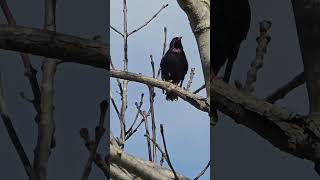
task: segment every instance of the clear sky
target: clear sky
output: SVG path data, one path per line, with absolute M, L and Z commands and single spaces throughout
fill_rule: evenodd
M 189 70 L 183 85 L 185 86 L 189 78 L 190 70 L 192 67 L 196 68 L 196 73 L 191 87 L 192 91 L 204 84 L 202 69 L 196 42 L 191 30 L 186 14 L 181 9 L 175 1 L 165 0 L 156 1 L 140 0 L 129 1 L 128 2 L 128 26 L 129 32 L 137 28 L 156 13 L 165 3 L 170 5 L 165 9 L 146 27 L 133 35 L 129 37 L 128 45 L 129 67 L 129 71 L 137 73 L 141 73 L 148 76 L 152 76 L 152 72 L 149 55 L 152 54 L 154 58 L 156 69 L 157 70 L 159 66 L 162 53 L 163 41 L 164 37 L 163 28 L 167 26 L 168 32 L 168 45 L 171 39 L 176 36 L 183 36 L 182 42 L 189 64 Z M 189 104 L 180 99 L 176 102 L 166 101 L 165 96 L 160 89 L 156 89 L 155 106 L 155 111 L 157 126 L 158 142 L 161 141 L 159 129 L 159 123 L 164 124 L 166 140 L 171 160 L 176 171 L 193 179 L 204 167 L 207 163 L 209 159 L 210 144 L 209 139 L 209 119 L 207 114 L 198 110 Z M 141 92 L 145 94 L 145 99 L 143 109 L 148 111 L 149 105 L 148 101 L 149 95 L 147 86 L 141 85 L 130 81 L 129 88 L 128 111 L 126 116 L 127 124 L 131 125 L 136 113 L 135 102 L 139 101 Z M 147 144 L 144 136 L 145 132 L 144 126 L 141 126 L 138 131 L 127 143 L 125 150 L 130 153 L 148 160 L 147 151 Z M 111 54 L 113 62 L 117 68 L 123 68 L 123 41 L 121 36 L 111 30 Z M 111 25 L 121 31 L 123 30 L 123 26 L 122 1 L 111 0 Z M 119 136 L 119 120 L 113 108 L 111 110 L 111 130 L 117 136 Z M 115 80 L 111 80 L 111 90 L 120 108 L 120 100 L 119 96 L 116 92 L 118 89 Z M 201 179 L 209 179 L 209 171 Z M 205 91 L 201 91 L 200 95 L 205 96 Z

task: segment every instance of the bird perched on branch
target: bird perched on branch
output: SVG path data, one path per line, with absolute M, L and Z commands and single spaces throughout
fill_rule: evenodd
M 228 82 L 230 78 L 233 64 L 237 57 L 241 42 L 246 38 L 248 31 L 250 26 L 251 14 L 250 6 L 248 0 L 214 0 L 213 3 L 213 41 L 213 64 L 211 64 L 211 72 L 214 78 L 216 77 L 221 67 L 228 61 L 226 66 L 223 81 Z
M 176 37 L 171 40 L 169 49 L 166 53 L 161 60 L 160 66 L 161 70 L 161 78 L 166 81 L 168 81 L 174 84 L 179 85 L 180 82 L 180 87 L 182 87 L 183 81 L 186 74 L 188 70 L 188 64 L 186 56 L 183 50 L 183 47 L 181 41 L 182 37 Z M 175 93 L 171 92 L 166 92 L 166 100 L 172 100 L 170 101 L 176 100 L 179 98 L 178 97 Z

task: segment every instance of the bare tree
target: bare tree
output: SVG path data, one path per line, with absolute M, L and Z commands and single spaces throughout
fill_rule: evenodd
M 271 22 L 265 21 L 260 24 L 260 34 L 257 39 L 258 45 L 255 59 L 252 63 L 247 75 L 247 79 L 244 86 L 240 82 L 236 82 L 236 87 L 226 84 L 219 80 L 215 79 L 211 82 L 211 94 L 214 98 L 214 103 L 219 111 L 230 117 L 236 122 L 245 126 L 254 131 L 276 147 L 283 151 L 303 159 L 307 159 L 315 163 L 315 171 L 320 172 L 319 167 L 319 127 L 318 123 L 319 119 L 319 76 L 318 46 L 317 42 L 319 35 L 319 24 L 313 17 L 318 16 L 320 11 L 318 1 L 299 1 L 291 0 L 293 7 L 304 65 L 304 71 L 265 98 L 259 98 L 252 95 L 254 89 L 254 85 L 257 80 L 257 71 L 262 67 L 264 54 L 270 39 L 269 30 L 271 27 Z M 309 98 L 309 114 L 305 116 L 294 112 L 290 112 L 273 104 L 278 100 L 284 97 L 295 88 L 305 83 L 306 81 Z
M 109 152 L 98 152 L 98 147 L 105 131 L 104 120 L 109 104 L 103 100 L 100 105 L 100 117 L 93 139 L 90 136 L 87 128 L 81 128 L 80 133 L 89 152 L 89 158 L 84 166 L 82 179 L 88 179 L 93 163 L 108 177 L 115 179 L 189 179 L 174 170 L 169 154 L 170 148 L 166 146 L 165 130 L 161 124 L 160 129 L 163 147 L 160 146 L 156 138 L 156 121 L 154 113 L 154 88 L 158 88 L 176 93 L 182 99 L 200 111 L 209 112 L 210 107 L 208 98 L 202 97 L 189 91 L 192 80 L 192 74 L 186 88 L 177 87 L 173 84 L 158 79 L 153 60 L 151 55 L 150 60 L 153 73 L 150 77 L 145 75 L 129 72 L 127 52 L 128 46 L 127 41 L 130 36 L 149 24 L 167 5 L 160 8 L 158 12 L 145 23 L 130 33 L 127 28 L 127 9 L 126 0 L 123 0 L 124 24 L 123 32 L 113 29 L 122 36 L 124 44 L 124 66 L 122 70 L 117 70 L 113 67 L 108 47 L 105 43 L 95 39 L 91 40 L 61 33 L 55 32 L 56 0 L 45 0 L 45 16 L 44 29 L 25 27 L 15 25 L 15 21 L 5 0 L 1 0 L 0 5 L 7 18 L 9 25 L 0 24 L 0 48 L 20 52 L 27 76 L 33 91 L 34 100 L 28 99 L 21 94 L 25 99 L 31 102 L 38 114 L 35 118 L 38 126 L 38 138 L 33 165 L 30 161 L 26 153 L 11 122 L 11 118 L 6 109 L 6 104 L 3 91 L 4 87 L 0 86 L 0 113 L 10 137 L 25 168 L 26 173 L 30 180 L 47 180 L 48 163 L 55 148 L 53 106 L 54 79 L 57 64 L 70 62 L 82 64 L 102 69 L 118 82 L 122 98 L 121 107 L 117 110 L 121 124 L 121 134 L 117 140 L 111 133 L 106 139 L 110 139 Z M 210 14 L 210 4 L 209 0 L 203 1 L 188 0 L 190 1 L 178 1 L 179 5 L 187 14 L 198 45 L 205 77 L 209 77 L 210 50 L 210 26 L 209 22 Z M 134 128 L 134 124 L 128 129 L 125 122 L 125 116 L 127 105 L 128 81 L 133 81 L 147 85 L 149 89 L 149 96 L 150 108 L 146 110 L 141 109 L 141 104 L 137 103 L 137 116 L 141 116 L 143 120 Z M 126 153 L 123 149 L 125 142 L 143 122 L 146 132 L 146 140 L 149 145 L 149 161 Z M 32 66 L 28 53 L 45 57 L 42 61 L 43 78 L 40 84 L 36 78 L 36 71 Z M 167 162 L 170 168 L 165 168 L 155 163 L 157 153 L 161 154 L 162 160 Z M 197 180 L 208 169 L 208 165 L 196 176 Z M 205 78 L 206 90 L 209 95 L 209 79 Z M 151 119 L 151 134 L 149 130 L 148 119 Z M 165 39 L 163 53 L 166 48 L 166 37 Z M 143 94 L 140 102 L 143 103 Z
M 159 77 L 160 67 L 156 76 L 156 68 L 152 55 L 150 55 L 150 67 L 153 74 L 149 76 L 131 72 L 128 66 L 128 48 L 130 48 L 128 41 L 132 34 L 136 33 L 158 17 L 161 12 L 169 5 L 167 4 L 163 5 L 154 15 L 143 24 L 130 32 L 128 32 L 128 16 L 127 12 L 128 8 L 126 0 L 123 0 L 123 32 L 112 26 L 110 27 L 119 37 L 123 39 L 123 50 L 124 58 L 122 71 L 118 69 L 114 66 L 113 61 L 119 61 L 113 58 L 110 65 L 111 67 L 110 74 L 115 80 L 121 99 L 121 104 L 118 108 L 112 94 L 111 99 L 113 107 L 119 118 L 120 123 L 120 133 L 119 137 L 110 136 L 115 141 L 111 141 L 110 161 L 121 166 L 134 177 L 137 176 L 143 179 L 189 179 L 179 174 L 175 170 L 173 164 L 170 159 L 170 155 L 168 152 L 170 148 L 166 146 L 166 140 L 164 132 L 164 127 L 160 123 L 160 130 L 163 147 L 160 146 L 159 140 L 156 139 L 157 129 L 157 125 L 154 107 L 159 105 L 154 100 L 155 93 L 153 88 L 158 88 L 176 93 L 181 98 L 199 110 L 209 113 L 210 106 L 209 103 L 209 98 L 202 97 L 189 91 L 195 72 L 193 67 L 191 71 L 189 80 L 185 88 L 176 87 L 174 84 L 160 80 Z M 210 15 L 210 1 L 178 1 L 179 5 L 186 13 L 191 23 L 191 27 L 197 40 L 198 46 L 200 46 L 199 51 L 201 55 L 202 66 L 206 80 L 204 84 L 208 85 L 209 78 L 210 52 L 209 53 L 210 45 L 210 25 L 209 21 Z M 135 165 L 137 162 L 126 157 L 124 149 L 125 144 L 143 123 L 144 125 L 148 156 L 148 161 L 143 161 L 143 164 L 139 164 L 139 168 Z M 133 81 L 147 85 L 149 92 L 149 101 L 150 107 L 145 110 L 141 107 L 145 100 L 145 93 L 142 92 L 140 102 L 135 103 L 137 111 L 134 122 L 127 128 L 126 111 L 128 107 L 128 83 Z M 166 169 L 156 164 L 157 151 L 161 156 L 160 165 L 162 165 L 165 160 L 170 168 Z M 167 28 L 164 26 L 164 39 L 162 55 L 164 56 L 167 45 Z M 198 175 L 198 178 L 203 175 L 208 166 Z M 112 150 L 119 151 L 118 157 Z M 144 167 L 144 164 L 148 164 L 153 168 Z M 137 121 L 138 115 L 143 120 Z

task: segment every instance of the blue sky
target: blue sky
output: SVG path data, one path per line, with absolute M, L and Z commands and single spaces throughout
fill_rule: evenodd
M 163 39 L 164 37 L 163 28 L 167 26 L 168 32 L 168 44 L 174 36 L 183 36 L 182 41 L 189 65 L 189 70 L 183 85 L 185 86 L 189 78 L 189 74 L 192 67 L 196 68 L 196 73 L 190 90 L 194 90 L 204 84 L 202 70 L 196 41 L 193 35 L 186 15 L 178 5 L 176 1 L 163 0 L 158 1 L 136 0 L 134 1 L 128 1 L 128 31 L 130 32 L 138 27 L 151 17 L 165 4 L 169 4 L 149 25 L 138 32 L 129 37 L 128 46 L 129 71 L 137 73 L 141 73 L 148 76 L 152 76 L 152 72 L 149 55 L 152 54 L 154 58 L 156 69 L 158 69 L 162 53 Z M 176 102 L 170 102 L 165 100 L 165 96 L 160 89 L 156 89 L 155 106 L 155 111 L 157 126 L 158 142 L 161 142 L 159 123 L 164 124 L 166 140 L 171 160 L 176 171 L 192 178 L 198 174 L 208 162 L 210 153 L 209 130 L 209 119 L 207 114 L 196 109 L 194 107 L 180 99 Z M 127 126 L 131 125 L 136 113 L 136 109 L 134 103 L 139 101 L 141 93 L 145 93 L 145 99 L 143 109 L 148 111 L 149 107 L 148 98 L 149 95 L 147 86 L 131 82 L 129 83 L 128 106 L 126 117 Z M 138 156 L 147 159 L 147 146 L 144 135 L 145 129 L 141 126 L 138 132 L 126 142 L 125 150 L 130 153 Z M 123 38 L 111 30 L 110 40 L 111 44 L 111 54 L 114 65 L 121 70 L 123 66 Z M 111 0 L 111 25 L 121 31 L 123 30 L 123 26 L 122 1 Z M 111 109 L 111 131 L 118 137 L 120 133 L 119 126 L 119 121 L 114 109 Z M 116 92 L 118 88 L 114 79 L 111 79 L 111 91 L 116 100 L 118 107 L 120 107 L 120 96 Z M 209 179 L 209 170 L 201 179 Z M 205 96 L 205 91 L 201 91 L 200 95 Z

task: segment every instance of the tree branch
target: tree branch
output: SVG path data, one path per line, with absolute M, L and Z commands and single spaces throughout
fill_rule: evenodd
M 133 178 L 130 176 L 126 173 L 119 167 L 116 165 L 112 163 L 111 164 L 107 164 L 101 157 L 101 155 L 97 152 L 94 153 L 93 160 L 94 162 L 104 174 L 106 177 L 110 177 L 114 179 L 129 180 L 130 180 Z M 80 135 L 83 139 L 85 143 L 85 145 L 88 151 L 91 152 L 93 151 L 93 143 L 90 142 L 92 142 L 90 139 L 88 131 L 86 128 L 82 128 L 80 131 Z
M 6 104 L 4 97 L 3 89 L 1 79 L 1 73 L 0 75 L 0 115 L 2 118 L 4 124 L 11 140 L 16 150 L 23 165 L 27 175 L 28 175 L 29 180 L 35 180 L 35 174 L 31 164 L 27 155 L 18 136 L 16 131 L 15 130 L 8 112 L 7 113 Z
M 319 166 L 320 158 L 319 154 L 320 150 L 320 134 L 318 128 L 314 126 L 314 123 L 307 123 L 305 118 L 303 116 L 293 113 L 288 112 L 285 110 L 276 106 L 261 100 L 259 100 L 253 96 L 240 91 L 226 84 L 220 80 L 214 80 L 211 84 L 211 93 L 215 98 L 216 103 L 218 110 L 229 116 L 237 122 L 251 129 L 267 140 L 281 150 L 301 158 L 310 160 L 314 162 L 316 170 L 319 171 Z
M 85 166 L 81 179 L 82 180 L 87 180 L 90 174 L 92 166 L 92 163 L 97 152 L 98 147 L 101 139 L 104 134 L 105 130 L 104 126 L 105 122 L 106 111 L 107 111 L 109 105 L 107 101 L 105 100 L 100 103 L 100 117 L 99 122 L 95 129 L 95 138 L 91 151 L 90 149 L 90 154 Z
M 40 30 L 40 29 L 18 26 L 0 25 L 0 49 L 12 50 L 21 52 L 28 53 L 35 55 L 58 59 L 64 62 L 70 62 L 83 64 L 101 68 L 109 70 L 109 66 L 110 58 L 109 51 L 107 45 L 97 41 L 82 38 L 74 36 L 47 30 Z
M 155 14 L 147 21 L 142 25 L 128 34 L 128 36 L 129 36 L 137 32 L 141 29 L 149 24 L 160 12 L 168 6 L 168 4 L 164 4 L 166 5 L 163 5 L 159 11 Z
M 122 150 L 110 144 L 110 150 L 108 158 L 110 162 L 118 165 L 124 168 L 131 173 L 143 178 L 143 179 L 162 180 L 167 180 L 174 179 L 174 175 L 173 175 L 172 171 L 156 165 L 150 161 L 146 161 L 126 153 Z M 179 179 L 180 180 L 186 180 L 189 178 L 178 175 Z
M 267 50 L 267 46 L 269 43 L 271 39 L 269 32 L 271 28 L 271 22 L 265 20 L 260 23 L 260 34 L 258 38 L 256 40 L 258 44 L 256 50 L 256 56 L 252 63 L 251 63 L 249 71 L 247 73 L 247 78 L 244 85 L 243 90 L 244 90 L 252 94 L 255 88 L 255 83 L 257 79 L 258 72 L 263 66 L 264 55 L 266 54 Z
M 277 89 L 267 97 L 266 96 L 265 100 L 270 103 L 274 103 L 278 100 L 283 98 L 290 92 L 294 89 L 305 83 L 304 72 L 303 72 L 299 74 L 290 81 L 286 83 L 286 84 L 281 87 Z
M 57 65 L 58 61 L 54 59 L 47 58 L 45 57 L 42 64 L 42 79 L 41 86 L 40 115 L 40 120 L 38 123 L 38 135 L 37 144 L 34 153 L 34 167 L 38 180 L 47 180 L 47 173 L 49 158 L 52 149 L 55 145 L 54 133 L 55 129 L 54 114 L 54 107 L 53 103 L 54 95 L 54 79 Z M 45 0 L 45 10 L 44 25 L 44 29 L 47 30 L 55 31 L 56 27 L 55 16 L 56 4 L 56 0 Z
M 192 30 L 196 39 L 201 60 L 203 73 L 204 74 L 206 87 L 207 97 L 210 97 L 210 0 L 177 0 L 178 4 L 187 15 Z
M 30 58 L 27 53 L 20 53 L 21 59 L 23 63 L 25 70 L 25 75 L 28 79 L 31 86 L 32 91 L 34 96 L 32 101 L 30 101 L 33 105 L 36 111 L 37 111 L 37 116 L 36 114 L 35 121 L 37 122 L 39 121 L 40 111 L 40 95 L 41 97 L 40 87 L 38 83 L 37 76 L 36 77 L 37 71 L 32 66 Z M 16 25 L 16 22 L 6 2 L 6 0 L 1 0 L 0 3 L 1 8 L 5 15 L 8 23 L 10 25 Z
M 167 91 L 171 91 L 178 95 L 180 98 L 188 102 L 195 107 L 200 110 L 205 112 L 209 112 L 209 105 L 206 99 L 202 97 L 192 93 L 184 90 L 183 88 L 178 87 L 175 85 L 169 82 L 164 81 L 149 77 L 143 75 L 130 72 L 126 72 L 117 70 L 110 70 L 110 76 L 113 77 L 122 79 L 126 79 L 128 80 L 137 82 L 156 87 Z

